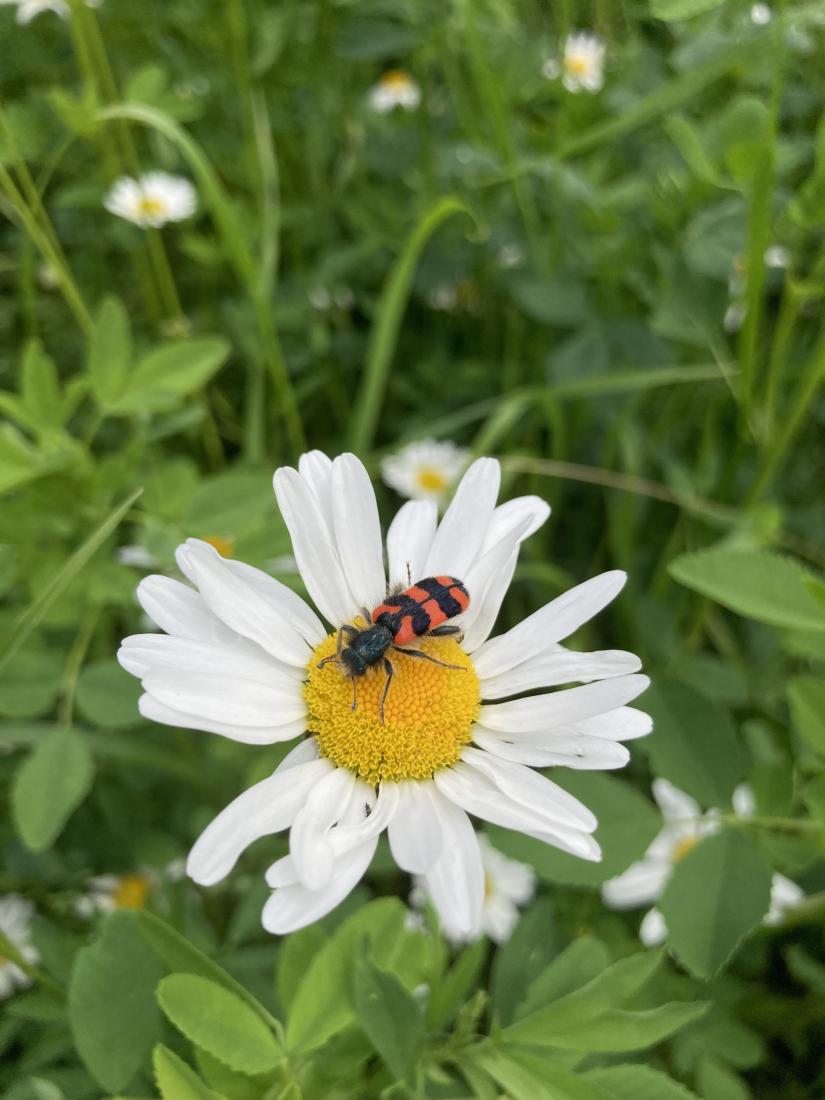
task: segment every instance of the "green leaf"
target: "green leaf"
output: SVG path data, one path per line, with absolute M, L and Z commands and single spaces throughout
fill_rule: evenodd
M 825 630 L 825 613 L 806 585 L 812 575 L 794 559 L 766 550 L 745 550 L 720 547 L 684 554 L 670 563 L 669 572 L 678 582 L 744 616 L 768 624 L 792 630 Z
M 126 1086 L 145 1063 L 159 1036 L 161 1022 L 154 996 L 155 986 L 161 974 L 159 966 L 137 931 L 132 913 L 119 910 L 106 919 L 98 941 L 78 953 L 69 988 L 68 1001 L 69 1021 L 76 1046 L 86 1067 L 98 1083 L 111 1093 Z
M 654 18 L 669 22 L 682 21 L 713 10 L 721 6 L 724 0 L 650 0 L 651 13 Z
M 514 1100 L 604 1100 L 603 1095 L 582 1078 L 573 1074 L 562 1064 L 557 1064 L 528 1050 L 510 1046 L 486 1044 L 478 1048 L 472 1048 L 465 1057 L 472 1065 L 484 1071 L 506 1090 L 506 1095 Z
M 662 961 L 662 951 L 639 952 L 618 961 L 583 985 L 513 1023 L 501 1033 L 507 1040 L 529 1043 L 553 1043 L 553 1036 L 572 1021 L 581 1022 L 601 1016 L 624 1003 L 645 984 Z
M 63 405 L 59 381 L 54 362 L 44 351 L 40 341 L 32 340 L 27 345 L 23 356 L 22 365 L 21 395 L 26 409 L 38 429 L 57 429 L 63 422 Z
M 825 965 L 813 958 L 800 946 L 795 944 L 788 948 L 785 955 L 790 973 L 800 982 L 809 987 L 809 989 L 820 997 L 825 997 Z
M 232 470 L 203 480 L 192 492 L 181 524 L 187 534 L 198 537 L 211 536 L 236 537 L 245 531 L 252 529 L 264 520 L 270 523 L 272 518 L 272 478 L 262 471 Z
M 153 1064 L 155 1078 L 162 1100 L 223 1100 L 222 1095 L 210 1089 L 194 1071 L 173 1052 L 163 1045 L 158 1043 L 153 1052 Z
M 282 1060 L 281 1048 L 271 1031 L 256 1012 L 242 999 L 222 986 L 206 978 L 190 974 L 172 974 L 162 979 L 157 990 L 158 1002 L 169 1020 L 191 1041 L 233 1069 L 251 1075 L 272 1071 Z
M 610 953 L 603 942 L 590 935 L 584 935 L 572 941 L 550 965 L 531 979 L 525 993 L 517 1006 L 517 1017 L 522 1018 L 582 987 L 607 969 L 610 964 Z M 523 990 L 519 990 L 516 995 L 520 996 Z
M 123 728 L 134 725 L 140 721 L 137 704 L 141 691 L 140 682 L 125 672 L 115 660 L 103 660 L 86 665 L 82 670 L 78 679 L 76 693 L 76 704 L 82 716 L 95 725 L 112 729 Z
M 395 976 L 377 967 L 361 952 L 356 960 L 354 975 L 354 999 L 358 1022 L 396 1079 L 412 1082 L 414 1076 L 419 1047 L 424 1035 L 424 1020 L 418 1005 Z
M 16 718 L 38 716 L 51 711 L 60 689 L 63 664 L 60 653 L 49 650 L 32 650 L 19 653 L 0 671 L 0 715 Z
M 101 304 L 89 341 L 87 365 L 93 394 L 101 408 L 107 411 L 114 406 L 127 387 L 132 359 L 132 340 L 129 316 L 123 303 L 117 297 L 107 296 Z
M 657 679 L 645 696 L 645 709 L 653 717 L 654 733 L 640 745 L 647 753 L 656 774 L 667 779 L 699 801 L 705 807 L 720 807 L 729 804 L 732 792 L 745 775 L 747 759 L 727 710 L 680 681 L 663 677 Z
M 313 924 L 284 938 L 278 956 L 276 975 L 277 991 L 281 1005 L 288 1014 L 304 974 L 315 956 L 321 949 L 328 939 L 327 935 L 319 925 Z
M 429 1030 L 438 1030 L 451 1020 L 469 996 L 477 981 L 486 961 L 488 953 L 486 941 L 482 939 L 471 944 L 460 953 L 453 965 L 431 989 L 427 1004 L 426 1019 Z
M 542 842 L 511 831 L 495 827 L 488 827 L 492 842 L 507 855 L 533 866 L 541 877 L 549 881 L 567 884 L 596 886 L 620 873 L 643 854 L 660 828 L 660 818 L 651 803 L 626 782 L 613 776 L 591 772 L 565 772 L 554 776 L 554 780 L 586 805 L 596 815 L 599 824 L 595 836 L 602 847 L 602 861 L 594 863 L 579 859 Z
M 584 1080 L 597 1086 L 603 1093 L 606 1100 L 699 1100 L 696 1094 L 681 1084 L 674 1081 L 658 1070 L 644 1065 L 623 1065 L 600 1069 L 592 1070 L 584 1074 Z
M 109 410 L 119 414 L 152 411 L 168 408 L 174 404 L 176 399 L 197 391 L 204 386 L 224 363 L 230 352 L 229 344 L 222 338 L 213 337 L 175 341 L 162 346 L 150 352 L 139 361 L 129 380 L 128 387 L 115 404 Z
M 516 1009 L 530 983 L 536 976 L 545 973 L 548 965 L 558 952 L 559 947 L 553 905 L 550 899 L 540 897 L 522 914 L 510 938 L 495 952 L 490 983 L 492 1006 L 500 1023 L 505 1025 L 513 1019 Z
M 760 850 L 737 829 L 728 829 L 705 839 L 676 864 L 659 903 L 669 930 L 669 946 L 689 971 L 697 977 L 709 979 L 724 965 L 742 939 L 762 918 L 768 909 L 771 885 L 771 872 Z
M 30 755 L 19 768 L 15 776 L 12 789 L 12 806 L 16 829 L 26 845 L 34 851 L 42 851 L 50 847 L 62 830 L 68 818 L 85 797 L 92 785 L 94 766 L 91 752 L 84 737 L 72 729 L 58 728 L 45 735 Z
M 701 1017 L 708 1009 L 708 1002 L 671 1002 L 649 1010 L 637 1011 L 617 1010 L 596 1018 L 591 1018 L 559 1025 L 544 1040 L 548 1045 L 588 1053 L 600 1052 L 615 1053 L 641 1050 L 656 1044 Z
M 820 678 L 806 675 L 797 677 L 789 682 L 787 690 L 794 728 L 811 746 L 821 753 L 825 753 L 825 684 Z

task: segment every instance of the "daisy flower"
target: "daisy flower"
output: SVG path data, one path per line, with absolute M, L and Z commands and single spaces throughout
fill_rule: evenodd
M 195 189 L 191 182 L 185 178 L 158 171 L 142 174 L 138 180 L 128 177 L 122 177 L 116 181 L 104 200 L 104 206 L 110 212 L 143 228 L 159 228 L 169 222 L 181 221 L 193 215 L 197 207 L 197 197 Z
M 604 81 L 604 72 L 605 44 L 601 38 L 589 32 L 576 32 L 568 36 L 565 42 L 561 63 L 554 59 L 548 59 L 543 66 L 543 75 L 551 80 L 561 75 L 564 87 L 573 94 L 582 91 L 596 93 L 602 88 Z
M 157 876 L 149 871 L 135 871 L 122 874 L 106 874 L 90 878 L 86 884 L 87 890 L 75 903 L 75 910 L 79 916 L 90 918 L 97 913 L 108 913 L 121 909 L 139 909 L 145 907 L 149 897 L 158 885 Z
M 206 543 L 191 539 L 178 549 L 177 562 L 191 586 L 156 575 L 142 580 L 137 593 L 145 610 L 165 633 L 127 637 L 118 653 L 122 666 L 142 680 L 141 713 L 148 719 L 178 727 L 199 729 L 252 745 L 299 740 L 273 774 L 239 796 L 207 827 L 188 856 L 188 874 L 207 886 L 224 879 L 247 846 L 266 835 L 289 829 L 289 854 L 270 866 L 266 878 L 273 891 L 262 912 L 266 930 L 287 933 L 318 920 L 342 901 L 365 874 L 385 828 L 394 859 L 402 870 L 420 875 L 445 925 L 470 938 L 479 932 L 484 901 L 484 869 L 479 842 L 468 814 L 519 831 L 587 860 L 599 860 L 595 817 L 580 801 L 534 769 L 555 766 L 589 769 L 621 768 L 630 756 L 622 742 L 650 732 L 650 718 L 627 705 L 649 685 L 634 655 L 619 651 L 576 653 L 558 644 L 615 598 L 626 578 L 618 570 L 603 574 L 559 597 L 501 636 L 489 638 L 515 569 L 520 543 L 546 521 L 550 509 L 539 497 L 520 497 L 496 507 L 501 472 L 497 460 L 480 458 L 469 467 L 439 525 L 434 501 L 407 501 L 386 534 L 387 573 L 376 499 L 367 472 L 354 454 L 331 459 L 316 451 L 274 474 L 275 492 L 305 587 L 325 622 L 292 590 L 255 568 L 222 557 Z M 365 624 L 362 611 L 383 604 L 389 586 L 406 586 L 408 573 L 417 578 L 460 578 L 471 600 L 458 621 L 464 634 L 414 638 L 404 654 L 391 649 L 392 681 L 380 662 L 351 680 L 335 658 L 337 643 Z M 557 692 L 545 689 L 572 683 L 581 685 Z
M 0 0 L 0 5 L 14 5 L 16 9 L 16 21 L 20 24 L 26 24 L 42 13 L 50 11 L 63 18 L 67 18 L 70 13 L 69 5 L 63 0 Z M 101 0 L 86 0 L 87 6 L 92 7 L 99 7 Z
M 421 101 L 421 91 L 419 86 L 416 82 L 405 70 L 394 69 L 384 72 L 369 93 L 369 103 L 371 108 L 378 113 L 384 114 L 392 112 L 397 106 L 409 112 L 417 109 Z
M 381 461 L 381 473 L 386 484 L 405 497 L 418 500 L 440 500 L 454 484 L 467 463 L 469 452 L 448 441 L 426 439 L 409 444 Z
M 768 4 L 759 2 L 752 5 L 750 9 L 750 18 L 752 23 L 757 26 L 765 26 L 771 22 L 773 15 L 771 8 Z
M 530 866 L 507 857 L 494 848 L 485 835 L 481 834 L 478 838 L 481 851 L 484 874 L 484 897 L 479 932 L 499 944 L 506 942 L 510 937 L 519 919 L 519 906 L 524 906 L 532 899 L 535 887 L 535 874 Z M 425 879 L 416 875 L 410 900 L 415 907 L 422 908 L 428 899 Z M 461 931 L 445 925 L 444 932 L 448 939 L 456 945 L 466 942 L 467 937 Z
M 644 857 L 618 876 L 605 882 L 602 887 L 602 897 L 607 905 L 616 909 L 628 909 L 657 901 L 664 889 L 674 866 L 691 851 L 701 839 L 718 831 L 721 826 L 720 814 L 714 808 L 703 814 L 695 800 L 662 778 L 653 782 L 653 795 L 664 817 L 664 827 L 649 847 Z M 776 873 L 772 881 L 770 908 L 763 921 L 767 924 L 779 922 L 786 910 L 798 904 L 804 897 L 804 892 L 794 882 Z M 667 925 L 661 912 L 654 906 L 644 915 L 639 932 L 640 939 L 645 946 L 656 946 L 667 938 Z M 743 818 L 751 816 L 755 810 L 753 796 L 749 787 L 741 784 L 734 792 L 732 800 L 735 814 Z
M 33 907 L 29 901 L 16 894 L 0 895 L 0 929 L 28 962 L 34 964 L 39 961 L 39 954 L 30 942 L 30 927 L 33 914 Z M 0 954 L 0 1000 L 8 998 L 14 993 L 16 988 L 24 988 L 31 984 L 28 975 L 12 962 Z

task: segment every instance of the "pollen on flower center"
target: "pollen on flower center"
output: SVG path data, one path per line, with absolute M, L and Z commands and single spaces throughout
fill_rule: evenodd
M 396 91 L 404 90 L 411 84 L 411 80 L 408 74 L 402 70 L 389 70 L 382 75 L 380 79 L 380 84 L 386 88 Z
M 139 212 L 141 216 L 148 217 L 156 217 L 163 214 L 165 210 L 165 205 L 163 201 L 157 197 L 145 196 L 139 200 Z
M 590 68 L 590 63 L 588 59 L 579 55 L 574 55 L 565 59 L 565 68 L 571 75 L 578 76 L 583 76 L 587 74 Z
M 336 635 L 330 635 L 316 648 L 309 663 L 305 690 L 309 731 L 316 736 L 322 756 L 373 784 L 382 780 L 429 779 L 434 772 L 458 761 L 463 746 L 471 741 L 471 729 L 480 705 L 479 681 L 470 659 L 452 637 L 429 637 L 415 644 L 418 650 L 460 668 L 451 669 L 392 650 L 387 655 L 395 669 L 384 710 L 384 725 L 380 720 L 380 698 L 386 684 L 386 674 L 380 662 L 356 679 L 357 707 L 352 710 L 353 684 L 336 661 L 317 669 L 318 662 L 336 651 Z
M 697 836 L 689 836 L 683 838 L 674 848 L 671 858 L 672 862 L 676 863 L 680 861 L 694 849 L 698 842 Z
M 112 899 L 116 908 L 121 909 L 131 909 L 142 908 L 145 904 L 151 889 L 151 885 L 148 878 L 141 874 L 134 873 L 122 875 L 112 895 Z
M 447 479 L 441 471 L 433 467 L 422 467 L 417 473 L 416 478 L 420 488 L 432 492 L 442 492 L 448 487 Z

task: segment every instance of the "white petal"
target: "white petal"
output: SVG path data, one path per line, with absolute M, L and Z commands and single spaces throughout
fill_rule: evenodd
M 667 780 L 662 778 L 656 778 L 651 785 L 654 797 L 665 818 L 669 820 L 688 820 L 700 818 L 702 814 L 699 805 L 693 798 L 677 788 Z
M 463 580 L 470 566 L 481 553 L 492 518 L 500 482 L 500 467 L 497 459 L 483 458 L 475 461 L 465 473 L 437 530 L 424 569 L 426 575 L 451 575 Z
M 628 909 L 647 904 L 658 899 L 671 870 L 671 866 L 668 860 L 656 859 L 642 859 L 629 867 L 619 875 L 602 884 L 602 897 L 607 905 L 616 909 Z
M 501 539 L 510 535 L 517 529 L 519 530 L 518 541 L 523 541 L 534 533 L 545 523 L 551 512 L 550 506 L 538 496 L 525 496 L 509 500 L 495 509 L 484 543 L 483 552 L 487 551 L 497 544 Z
M 237 574 L 258 591 L 260 597 L 268 602 L 310 646 L 315 647 L 326 637 L 327 631 L 316 614 L 302 598 L 290 588 L 268 574 L 245 563 L 229 559 L 224 561 L 229 570 Z
M 333 531 L 332 486 L 332 474 L 333 464 L 331 459 L 324 453 L 318 450 L 314 450 L 301 455 L 298 464 L 298 470 L 302 478 L 307 482 L 317 501 L 331 536 Z
M 538 655 L 501 674 L 482 680 L 482 699 L 498 699 L 543 687 L 549 687 L 572 683 L 582 683 L 634 673 L 641 669 L 641 662 L 637 656 L 625 651 L 611 650 L 583 653 L 567 650 L 560 646 L 549 652 Z
M 620 591 L 626 580 L 626 574 L 620 571 L 611 571 L 585 582 L 552 601 L 504 634 L 490 640 L 473 657 L 479 676 L 487 678 L 503 673 L 570 635 L 607 605 Z
M 164 668 L 185 672 L 193 671 L 211 675 L 221 675 L 255 680 L 262 683 L 273 682 L 286 685 L 297 680 L 302 682 L 303 676 L 297 669 L 280 663 L 258 650 L 258 656 L 252 656 L 239 646 L 232 647 L 162 634 L 143 634 L 127 637 L 122 643 L 117 655 L 120 664 L 131 674 L 143 678 L 152 668 Z
M 642 920 L 639 931 L 639 937 L 643 945 L 649 947 L 654 947 L 659 945 L 667 939 L 667 927 L 664 917 L 657 908 L 652 908 Z
M 570 724 L 567 729 L 573 732 L 595 737 L 602 737 L 620 741 L 625 741 L 648 735 L 652 731 L 653 725 L 651 716 L 633 707 L 621 706 L 605 713 Z
M 551 693 L 538 695 L 502 703 L 482 705 L 478 720 L 487 728 L 503 732 L 541 730 L 587 719 L 622 706 L 643 692 L 649 685 L 649 679 L 642 675 L 628 675 Z
M 166 633 L 178 637 L 231 644 L 236 635 L 209 610 L 200 594 L 179 581 L 157 575 L 152 575 L 143 579 L 137 587 L 137 597 L 146 614 Z
M 332 493 L 335 538 L 339 556 L 349 588 L 359 607 L 371 609 L 382 602 L 386 594 L 386 582 L 383 563 L 383 548 L 380 523 L 375 495 L 368 473 L 362 463 L 353 454 L 341 454 L 333 462 Z
M 309 793 L 290 830 L 290 853 L 299 881 L 310 890 L 316 890 L 325 886 L 332 876 L 334 868 L 334 854 L 329 835 L 332 829 L 346 810 L 354 790 L 356 778 L 353 772 L 342 768 L 334 768 Z
M 197 840 L 188 857 L 187 874 L 201 885 L 210 885 L 219 881 L 229 873 L 241 853 L 258 838 L 277 832 L 290 826 L 308 794 L 333 769 L 328 760 L 318 759 L 303 763 L 287 765 L 288 757 L 274 773 L 239 796 L 215 818 Z
M 480 929 L 484 894 L 484 873 L 480 850 L 475 832 L 465 812 L 437 791 L 433 791 L 431 797 L 442 838 L 440 856 L 424 876 L 427 890 L 446 930 L 458 935 L 470 937 L 477 935 Z
M 390 587 L 401 583 L 404 587 L 425 577 L 424 568 L 435 533 L 437 522 L 437 506 L 435 501 L 408 501 L 400 508 L 390 525 L 387 535 L 387 554 Z
M 275 472 L 273 482 L 278 505 L 291 536 L 294 555 L 303 581 L 316 606 L 330 623 L 339 626 L 355 617 L 359 610 L 358 602 L 349 589 L 331 533 L 314 493 L 309 484 L 293 469 L 284 466 Z
M 285 598 L 279 590 L 290 591 L 272 578 L 245 565 L 243 572 L 237 570 L 210 545 L 195 539 L 190 539 L 175 552 L 179 565 L 195 583 L 210 610 L 238 634 L 255 642 L 274 657 L 294 666 L 305 666 L 310 656 L 310 646 L 293 625 L 294 593 Z M 259 573 L 254 582 L 250 582 L 250 573 Z M 318 629 L 319 640 L 325 635 Z
M 264 684 L 253 680 L 222 676 L 214 676 L 198 672 L 186 672 L 160 668 L 150 670 L 142 681 L 147 693 L 168 707 L 230 725 L 257 727 L 277 726 L 304 719 L 306 711 L 300 684 L 294 681 Z
M 580 736 L 553 737 L 547 736 L 514 738 L 510 735 L 485 730 L 482 726 L 476 726 L 473 735 L 474 744 L 502 759 L 534 767 L 564 766 L 578 770 L 604 770 L 624 767 L 629 762 L 630 754 L 623 744 L 606 739 Z
M 275 890 L 263 909 L 262 920 L 265 930 L 275 934 L 286 934 L 306 926 L 321 918 L 337 906 L 351 891 L 364 875 L 374 854 L 377 843 L 377 836 L 343 854 L 336 862 L 333 876 L 323 889 L 312 891 L 298 883 L 283 886 Z
M 168 706 L 148 694 L 144 694 L 139 699 L 138 708 L 141 715 L 148 720 L 179 728 L 199 730 L 216 734 L 241 743 L 252 744 L 268 744 L 290 740 L 301 735 L 305 731 L 306 723 L 305 718 L 278 725 L 272 724 L 268 726 L 244 726 L 213 720 L 212 718 L 194 714 Z
M 437 813 L 433 805 L 432 794 L 435 789 L 432 784 L 413 781 L 405 781 L 398 784 L 399 804 L 388 830 L 389 842 L 393 857 L 400 868 L 410 873 L 424 873 L 434 864 L 441 854 L 442 834 Z

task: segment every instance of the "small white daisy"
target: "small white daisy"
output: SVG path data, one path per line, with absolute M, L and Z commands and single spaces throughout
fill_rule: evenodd
M 481 834 L 478 838 L 481 851 L 484 874 L 484 897 L 480 926 L 470 938 L 461 930 L 445 925 L 443 929 L 445 935 L 452 943 L 459 945 L 484 934 L 499 945 L 509 939 L 519 919 L 519 907 L 527 904 L 533 897 L 535 886 L 535 874 L 530 866 L 507 857 L 493 847 L 486 835 Z M 415 907 L 422 908 L 427 900 L 426 882 L 422 876 L 415 876 L 413 889 L 410 900 Z
M 30 942 L 30 929 L 33 912 L 33 907 L 29 901 L 16 894 L 0 895 L 0 929 L 17 949 L 26 961 L 35 964 L 39 961 L 39 954 Z M 10 997 L 17 988 L 25 988 L 31 984 L 28 975 L 11 961 L 0 954 L 0 1000 Z
M 372 109 L 378 113 L 384 114 L 393 111 L 397 106 L 407 111 L 413 111 L 419 107 L 421 100 L 421 91 L 419 86 L 413 78 L 404 70 L 395 69 L 384 72 L 369 93 L 369 102 Z
M 105 208 L 110 212 L 143 228 L 158 228 L 170 222 L 180 221 L 192 216 L 197 210 L 197 195 L 194 187 L 188 179 L 157 171 L 143 174 L 138 180 L 128 177 L 122 177 L 116 181 L 104 201 Z
M 440 500 L 452 488 L 468 461 L 469 452 L 448 441 L 425 439 L 410 444 L 383 459 L 381 463 L 381 471 L 384 482 L 404 497 L 417 500 Z
M 662 778 L 653 782 L 653 795 L 664 817 L 664 827 L 649 847 L 644 857 L 618 876 L 604 883 L 601 896 L 607 905 L 616 909 L 627 909 L 655 902 L 661 895 L 676 863 L 691 851 L 701 839 L 719 830 L 721 823 L 718 810 L 712 809 L 703 814 L 695 800 Z M 778 874 L 773 874 L 770 909 L 764 918 L 766 924 L 775 923 L 804 897 L 804 893 L 795 883 Z M 640 941 L 647 946 L 656 946 L 667 938 L 666 921 L 655 905 L 644 916 L 639 931 Z M 755 806 L 752 792 L 747 785 L 741 785 L 733 792 L 732 801 L 735 814 L 740 817 L 752 816 Z
M 770 23 L 772 19 L 772 10 L 768 4 L 759 2 L 752 5 L 750 11 L 750 18 L 752 23 L 757 26 L 764 26 Z
M 593 33 L 580 31 L 568 35 L 564 45 L 561 63 L 553 58 L 546 60 L 543 67 L 543 75 L 550 80 L 561 76 L 564 87 L 573 94 L 582 91 L 596 93 L 602 88 L 604 81 L 604 64 L 606 48 L 602 39 Z
M 479 459 L 467 470 L 440 524 L 433 501 L 409 501 L 399 510 L 386 535 L 387 571 L 375 494 L 363 464 L 351 453 L 332 460 L 318 451 L 302 456 L 297 469 L 280 468 L 273 481 L 303 583 L 328 626 L 295 592 L 253 567 L 223 558 L 208 544 L 191 538 L 178 551 L 178 564 L 192 587 L 158 575 L 144 579 L 137 589 L 141 605 L 166 634 L 137 635 L 124 640 L 118 656 L 122 666 L 142 680 L 141 714 L 176 727 L 199 729 L 253 745 L 301 739 L 272 774 L 242 794 L 207 827 L 188 856 L 187 873 L 202 886 L 223 880 L 246 847 L 262 836 L 289 829 L 289 853 L 266 872 L 273 892 L 262 913 L 265 929 L 287 933 L 316 921 L 342 901 L 365 874 L 384 829 L 399 868 L 425 877 L 426 888 L 444 924 L 469 937 L 479 928 L 484 901 L 484 870 L 479 843 L 468 814 L 517 830 L 587 860 L 599 860 L 595 816 L 569 793 L 533 769 L 556 766 L 586 769 L 622 768 L 630 756 L 622 742 L 650 732 L 650 718 L 627 705 L 649 685 L 636 656 L 620 651 L 577 653 L 558 644 L 615 598 L 627 578 L 619 571 L 607 572 L 562 595 L 498 638 L 489 637 L 514 573 L 521 542 L 545 522 L 550 508 L 537 497 L 522 497 L 496 507 L 501 472 L 496 459 Z M 394 585 L 407 586 L 408 567 L 451 610 L 470 599 L 457 621 L 462 635 L 415 636 L 437 612 L 435 596 L 425 622 L 403 621 L 411 645 L 386 651 L 391 635 L 377 618 Z M 391 682 L 376 648 L 369 665 L 359 657 L 351 638 L 365 627 L 362 608 L 373 609 L 374 640 L 391 658 Z M 344 656 L 359 673 L 347 676 L 335 652 L 345 640 Z
M 0 0 L 0 5 L 12 5 L 16 7 L 16 21 L 20 24 L 26 24 L 42 13 L 52 12 L 63 18 L 67 18 L 70 13 L 70 8 L 66 0 Z M 92 7 L 99 7 L 101 0 L 86 0 L 87 6 Z
M 788 267 L 790 262 L 790 253 L 788 249 L 781 245 L 771 245 L 764 251 L 764 262 L 767 267 L 777 269 L 783 269 Z
M 90 878 L 86 884 L 86 890 L 74 903 L 75 912 L 80 916 L 88 919 L 99 913 L 108 913 L 121 909 L 139 909 L 145 907 L 151 894 L 160 883 L 156 872 L 148 870 L 141 870 L 119 874 L 106 874 Z

